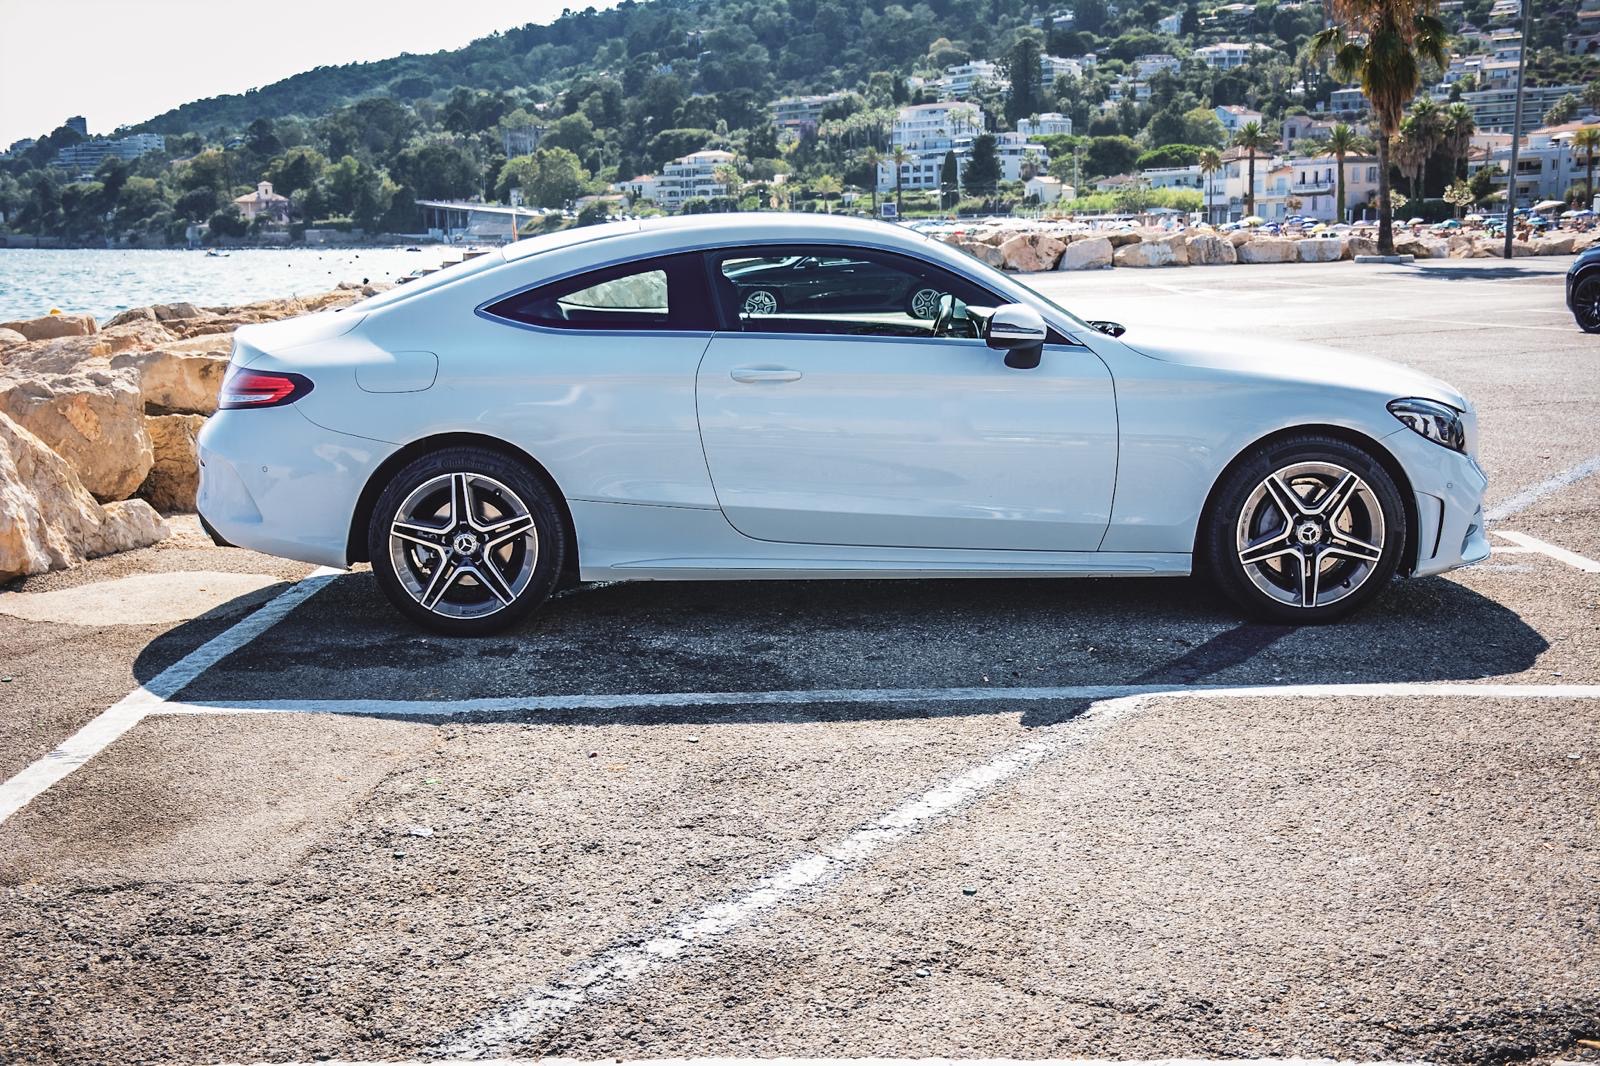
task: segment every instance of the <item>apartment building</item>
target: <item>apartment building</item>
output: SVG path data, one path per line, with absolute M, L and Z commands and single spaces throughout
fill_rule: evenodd
M 946 68 L 945 76 L 941 81 L 948 96 L 957 99 L 966 99 L 973 95 L 981 86 L 986 85 L 1004 90 L 1009 88 L 1008 82 L 999 72 L 995 63 L 984 60 L 975 60 L 969 63 Z
M 1179 60 L 1174 55 L 1160 53 L 1138 55 L 1134 63 L 1138 78 L 1146 80 L 1162 70 L 1176 71 L 1180 65 Z
M 1071 135 L 1073 131 L 1073 124 L 1070 117 L 1058 112 L 1048 112 L 1019 120 L 1017 124 L 1017 132 L 1031 138 L 1047 135 Z
M 1057 79 L 1064 76 L 1079 78 L 1083 77 L 1083 66 L 1079 60 L 1073 58 L 1042 55 L 1040 59 L 1040 69 L 1041 83 L 1047 87 L 1053 86 Z
M 982 113 L 976 106 L 955 100 L 904 108 L 899 112 L 891 134 L 892 146 L 905 149 L 910 158 L 900 167 L 899 180 L 902 189 L 939 189 L 945 155 L 952 152 L 956 155 L 958 179 L 971 157 L 973 139 L 987 130 Z M 1019 131 L 995 134 L 996 151 L 1003 181 L 1021 181 L 1030 163 L 1040 172 L 1048 167 L 1050 156 L 1045 146 L 1032 140 L 1033 134 Z M 877 183 L 881 191 L 893 189 L 896 183 L 895 164 L 891 158 L 879 164 Z
M 649 200 L 666 209 L 676 209 L 691 199 L 709 199 L 728 195 L 727 187 L 716 176 L 717 168 L 733 163 L 734 153 L 721 150 L 706 149 L 677 159 L 665 165 L 660 175 L 641 175 L 627 182 L 620 183 L 621 189 L 634 199 Z
M 1516 179 L 1516 200 L 1518 206 L 1530 206 L 1541 201 L 1563 199 L 1567 189 L 1584 182 L 1587 160 L 1585 153 L 1573 146 L 1574 135 L 1581 129 L 1600 127 L 1600 117 L 1589 116 L 1583 120 L 1536 129 L 1527 134 L 1519 150 Z M 1510 147 L 1507 143 L 1490 149 L 1485 155 L 1469 158 L 1468 169 L 1471 174 L 1487 166 L 1492 168 L 1491 182 L 1501 192 L 1506 188 L 1510 159 Z M 1596 168 L 1600 171 L 1600 155 L 1596 156 Z
M 1351 210 L 1360 208 L 1376 196 L 1378 185 L 1378 168 L 1376 156 L 1347 155 L 1345 159 L 1345 201 L 1342 209 L 1338 202 L 1338 160 L 1332 155 L 1319 155 L 1290 159 L 1291 176 L 1288 189 L 1290 198 L 1299 202 L 1299 207 L 1289 212 L 1329 222 L 1344 221 Z
M 1516 91 L 1514 83 L 1509 87 L 1479 90 L 1463 93 L 1460 99 L 1471 107 L 1476 125 L 1481 129 L 1491 131 L 1511 131 L 1516 107 Z M 1563 96 L 1569 93 L 1581 96 L 1585 86 L 1574 84 L 1548 86 L 1524 86 L 1520 128 L 1525 131 L 1538 127 L 1542 122 L 1542 116 Z M 1438 98 L 1443 101 L 1443 93 Z
M 147 153 L 166 150 L 164 135 L 143 133 L 112 139 L 97 139 L 84 141 L 61 148 L 50 165 L 79 177 L 91 175 L 106 158 L 133 160 Z
M 1263 116 L 1262 112 L 1253 110 L 1239 105 L 1220 105 L 1214 108 L 1214 112 L 1227 133 L 1231 136 L 1245 125 L 1251 122 L 1261 123 Z
M 1261 52 L 1269 52 L 1274 51 L 1270 46 L 1257 43 L 1221 42 L 1195 49 L 1193 53 L 1194 58 L 1214 69 L 1233 69 L 1243 65 Z
M 783 97 L 768 104 L 774 126 L 783 132 L 801 135 L 815 131 L 827 106 L 848 96 L 846 92 L 841 91 L 826 94 Z

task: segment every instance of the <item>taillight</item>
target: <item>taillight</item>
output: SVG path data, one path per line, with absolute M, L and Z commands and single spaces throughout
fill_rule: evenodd
M 258 371 L 240 368 L 230 371 L 220 389 L 218 410 L 275 407 L 292 403 L 312 391 L 313 385 L 310 379 L 295 373 Z

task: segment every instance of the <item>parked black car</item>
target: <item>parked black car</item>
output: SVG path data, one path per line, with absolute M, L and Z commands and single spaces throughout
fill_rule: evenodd
M 865 259 L 819 256 L 790 256 L 782 258 L 727 262 L 722 268 L 725 276 L 736 285 L 741 314 L 768 315 L 784 313 L 829 312 L 900 311 L 919 319 L 934 319 L 943 290 L 931 285 L 907 284 L 907 273 Z
M 1600 245 L 1596 245 L 1578 256 L 1569 269 L 1566 281 L 1566 296 L 1567 304 L 1580 328 L 1589 333 L 1600 333 Z

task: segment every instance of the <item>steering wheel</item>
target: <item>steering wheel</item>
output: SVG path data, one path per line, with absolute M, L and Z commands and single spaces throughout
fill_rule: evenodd
M 945 336 L 953 319 L 955 299 L 953 294 L 945 293 L 940 298 L 931 333 L 934 338 Z

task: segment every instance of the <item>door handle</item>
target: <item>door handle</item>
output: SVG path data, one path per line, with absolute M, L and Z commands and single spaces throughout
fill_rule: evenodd
M 789 382 L 800 380 L 803 376 L 801 371 L 783 367 L 739 367 L 731 370 L 730 375 L 734 380 L 742 383 Z

